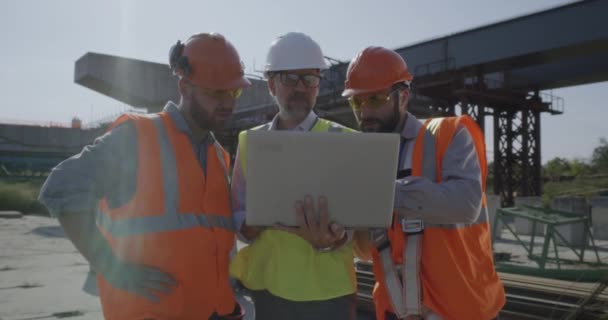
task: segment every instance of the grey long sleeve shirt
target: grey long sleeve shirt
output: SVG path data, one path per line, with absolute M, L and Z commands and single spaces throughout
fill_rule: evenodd
M 442 179 L 441 184 L 424 177 L 406 177 L 396 181 L 395 198 L 395 208 L 399 215 L 408 219 L 421 219 L 425 222 L 443 224 L 474 223 L 480 214 L 482 194 L 480 166 L 472 137 L 464 126 L 460 125 L 456 129 L 456 133 L 443 158 L 441 175 Z M 405 164 L 402 168 L 411 168 L 413 148 L 416 137 L 423 124 L 411 114 L 409 114 L 401 135 L 404 142 L 402 158 L 399 162 Z
M 94 211 L 97 207 L 100 199 L 106 195 L 110 207 L 118 207 L 128 202 L 134 195 L 137 185 L 137 133 L 133 122 L 127 121 L 95 140 L 93 144 L 85 147 L 80 153 L 62 162 L 53 169 L 40 191 L 39 199 L 49 210 L 52 216 L 57 216 L 63 213 L 85 213 Z M 193 141 L 191 132 L 185 120 L 175 104 L 169 102 L 164 109 L 179 130 L 190 137 L 194 151 L 203 169 L 206 167 L 207 145 L 212 142 L 210 137 L 197 142 Z

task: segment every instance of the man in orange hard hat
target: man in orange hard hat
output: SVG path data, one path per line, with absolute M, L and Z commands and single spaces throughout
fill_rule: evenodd
M 229 156 L 215 139 L 212 130 L 221 129 L 229 119 L 242 89 L 250 85 L 244 74 L 240 58 L 234 46 L 219 33 L 203 33 L 192 36 L 183 44 L 179 41 L 170 50 L 170 67 L 179 78 L 178 86 L 181 97 L 178 105 L 169 101 L 162 112 L 146 116 L 127 114 L 116 120 L 108 132 L 78 154 L 54 168 L 41 190 L 40 199 L 58 219 L 70 240 L 89 262 L 98 275 L 99 292 L 105 318 L 110 320 L 139 319 L 241 319 L 244 315 L 235 299 L 229 280 L 230 252 L 236 239 L 229 198 Z
M 396 186 L 394 224 L 389 230 L 373 230 L 369 242 L 356 240 L 356 251 L 362 258 L 372 258 L 376 284 L 373 293 L 377 319 L 474 319 L 485 320 L 495 318 L 505 302 L 504 289 L 494 267 L 485 197 L 486 159 L 483 133 L 469 116 L 429 119 L 423 123 L 408 112 L 409 85 L 413 78 L 403 58 L 397 52 L 381 47 L 368 47 L 358 54 L 349 64 L 343 96 L 347 96 L 362 132 L 392 132 L 401 134 L 401 141 Z

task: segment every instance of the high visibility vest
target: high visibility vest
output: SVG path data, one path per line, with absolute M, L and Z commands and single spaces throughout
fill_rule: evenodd
M 292 301 L 308 301 L 325 300 L 356 293 L 356 277 L 354 268 L 352 246 L 349 244 L 337 250 L 326 252 L 319 252 L 312 247 L 309 242 L 296 235 L 278 230 L 269 229 L 264 231 L 248 246 L 241 249 L 236 255 L 231 264 L 231 274 L 242 282 L 244 286 L 251 290 L 267 290 L 274 295 Z M 327 120 L 319 118 L 310 131 L 326 131 L 347 132 L 353 130 Z M 246 143 L 247 131 L 239 133 L 239 155 L 241 167 L 245 173 L 246 167 Z M 251 129 L 254 130 L 270 130 L 270 123 Z
M 129 202 L 117 208 L 111 208 L 106 198 L 101 199 L 97 223 L 100 230 L 110 244 L 116 256 L 127 261 L 157 268 L 173 276 L 178 283 L 170 294 L 159 294 L 159 303 L 153 303 L 142 297 L 114 287 L 98 275 L 98 282 L 101 302 L 105 320 L 142 319 L 207 319 L 214 313 L 222 315 L 229 314 L 234 310 L 235 301 L 228 274 L 230 251 L 235 242 L 234 225 L 231 215 L 227 174 L 229 156 L 217 142 L 207 148 L 207 173 L 203 172 L 187 135 L 177 129 L 167 113 L 162 112 L 150 117 L 128 115 L 117 119 L 114 126 L 131 119 L 137 130 L 137 178 L 135 194 Z
M 411 221 L 395 219 L 392 228 L 388 230 L 389 248 L 380 251 L 375 247 L 372 252 L 374 273 L 377 280 L 373 295 L 376 308 L 377 319 L 384 319 L 386 311 L 403 315 L 424 314 L 424 309 L 430 310 L 445 320 L 477 319 L 482 320 L 495 318 L 505 303 L 504 288 L 495 270 L 485 198 L 485 180 L 487 173 L 483 132 L 469 116 L 428 119 L 419 132 L 414 145 L 412 163 L 412 176 L 424 176 L 438 183 L 442 181 L 441 175 L 442 159 L 459 125 L 463 125 L 471 135 L 475 145 L 481 170 L 482 192 L 482 208 L 477 221 L 471 224 L 434 224 L 424 223 L 423 232 L 411 232 L 407 234 L 403 230 L 412 229 Z M 402 285 L 401 279 L 406 279 Z

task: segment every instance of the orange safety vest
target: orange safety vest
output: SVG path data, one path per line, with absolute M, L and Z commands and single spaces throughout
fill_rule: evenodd
M 397 301 L 396 305 L 410 304 L 412 296 L 418 296 L 417 291 L 421 291 L 419 314 L 424 315 L 424 308 L 428 309 L 445 320 L 467 320 L 472 319 L 485 320 L 495 318 L 505 303 L 504 288 L 494 266 L 485 196 L 485 180 L 487 173 L 483 132 L 469 116 L 428 119 L 418 134 L 414 145 L 412 163 L 412 176 L 424 176 L 437 182 L 441 182 L 442 159 L 459 125 L 464 125 L 471 135 L 477 152 L 481 170 L 483 198 L 481 212 L 476 222 L 471 224 L 426 224 L 422 233 L 418 234 L 419 240 L 418 251 L 412 249 L 408 254 L 408 240 L 411 236 L 403 233 L 408 228 L 396 219 L 388 232 L 389 247 L 386 252 L 394 265 L 403 268 L 409 264 L 403 259 L 404 255 L 411 258 L 410 263 L 418 257 L 417 274 L 412 277 L 406 273 L 400 278 L 409 279 L 411 283 L 405 283 L 402 288 L 390 282 L 394 275 L 382 262 L 381 253 L 375 247 L 372 251 L 374 273 L 377 280 L 373 294 L 377 319 L 385 319 L 385 312 L 395 313 L 390 293 L 408 287 L 401 297 L 404 302 Z M 413 314 L 409 311 L 401 314 Z
M 165 111 L 149 117 L 131 115 L 121 116 L 112 127 L 131 119 L 137 130 L 137 183 L 135 195 L 128 203 L 116 208 L 110 208 L 106 198 L 101 199 L 97 221 L 98 227 L 118 257 L 127 261 L 157 268 L 173 276 L 178 284 L 168 295 L 160 294 L 159 303 L 153 303 L 142 297 L 113 287 L 98 274 L 99 291 L 104 317 L 109 320 L 150 319 L 207 319 L 215 312 L 220 315 L 230 314 L 234 310 L 236 301 L 228 279 L 230 252 L 235 242 L 234 225 L 232 221 L 227 174 L 229 155 L 217 144 L 208 147 L 207 158 L 207 175 L 202 171 L 188 136 L 178 130 Z

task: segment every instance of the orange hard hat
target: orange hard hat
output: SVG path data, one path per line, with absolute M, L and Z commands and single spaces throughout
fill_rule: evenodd
M 369 93 L 386 89 L 398 83 L 404 83 L 408 84 L 413 78 L 403 58 L 395 51 L 381 47 L 372 47 L 366 48 L 353 59 L 348 66 L 344 90 L 342 96 L 348 97 L 361 94 Z
M 174 73 L 179 76 L 187 79 L 197 86 L 207 89 L 216 90 L 228 90 L 248 87 L 251 83 L 244 75 L 243 67 L 238 53 L 232 44 L 220 34 L 216 33 L 201 33 L 191 37 L 183 44 L 179 41 L 171 47 L 170 54 L 170 66 Z

